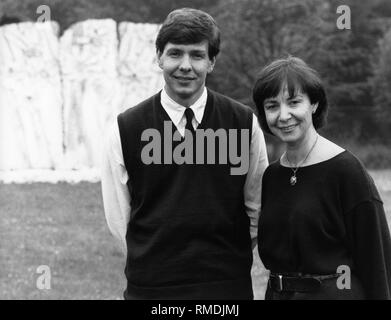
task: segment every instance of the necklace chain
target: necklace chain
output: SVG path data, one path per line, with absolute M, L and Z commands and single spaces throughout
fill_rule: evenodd
M 287 152 L 285 152 L 285 156 L 291 169 L 293 172 L 293 174 L 290 179 L 290 182 L 292 186 L 296 184 L 297 180 L 296 173 L 299 169 L 304 163 L 307 159 L 310 154 L 314 148 L 318 140 L 319 134 L 318 136 L 317 134 L 316 139 L 306 156 L 301 162 L 302 163 L 297 164 L 297 166 L 295 167 L 291 164 L 290 160 L 289 160 Z

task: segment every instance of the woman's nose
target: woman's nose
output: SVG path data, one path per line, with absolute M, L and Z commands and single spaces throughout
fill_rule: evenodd
M 280 121 L 285 121 L 289 120 L 291 116 L 289 108 L 285 103 L 282 103 L 280 107 L 280 111 L 279 118 Z

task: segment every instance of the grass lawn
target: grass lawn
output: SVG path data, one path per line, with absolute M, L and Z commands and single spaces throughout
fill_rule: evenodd
M 114 239 L 109 233 L 104 216 L 99 183 L 60 184 L 35 183 L 33 184 L 0 184 L 0 299 L 121 299 L 126 282 L 123 274 L 124 258 Z M 391 171 L 373 172 L 373 175 L 384 200 L 389 224 L 391 224 L 391 188 L 387 187 L 391 180 Z M 263 299 L 267 274 L 256 254 L 253 272 L 255 299 Z M 36 285 L 39 275 L 36 268 L 41 265 L 50 266 L 51 276 L 51 290 L 39 290 Z
M 0 185 L 1 238 L 0 247 L 0 299 L 121 299 L 125 282 L 123 274 L 124 262 L 122 255 L 108 229 L 104 217 L 99 184 L 83 183 L 73 185 L 64 183 L 54 184 L 35 183 L 18 185 Z M 51 290 L 38 290 L 36 284 L 37 280 L 40 275 L 36 272 L 39 265 L 46 265 L 50 267 L 51 273 Z

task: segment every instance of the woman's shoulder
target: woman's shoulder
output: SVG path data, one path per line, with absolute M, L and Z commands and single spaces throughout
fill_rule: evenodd
M 371 180 L 371 178 L 365 166 L 360 159 L 347 149 L 345 150 L 335 157 L 334 165 L 338 171 L 338 174 L 345 179 L 346 178 L 352 179 L 354 180 L 358 179 Z
M 319 163 L 323 163 L 327 164 L 340 172 L 343 176 L 344 174 L 361 175 L 366 173 L 366 169 L 362 163 L 354 154 L 331 141 L 327 139 L 322 137 L 321 143 L 315 161 Z
M 341 147 L 334 143 L 324 138 L 323 137 L 321 146 L 324 147 L 320 153 L 320 157 L 326 160 L 319 162 L 324 164 L 324 166 L 320 166 L 321 169 L 326 171 L 328 178 L 339 186 L 340 191 L 347 202 L 351 202 L 371 200 L 375 199 L 381 201 L 381 199 L 373 179 L 360 159 L 350 151 Z
M 280 158 L 277 159 L 272 161 L 271 161 L 265 170 L 262 178 L 263 183 L 267 180 L 276 180 L 279 175 L 280 175 L 283 168 L 282 167 L 280 164 Z
M 335 178 L 339 180 L 339 185 L 347 202 L 350 198 L 354 202 L 370 201 L 374 200 L 382 202 L 381 198 L 374 181 L 372 177 L 360 159 L 348 150 L 346 150 L 335 158 L 334 165 Z
M 268 175 L 275 171 L 279 169 L 280 165 L 280 160 L 278 159 L 271 161 L 265 170 L 263 176 Z

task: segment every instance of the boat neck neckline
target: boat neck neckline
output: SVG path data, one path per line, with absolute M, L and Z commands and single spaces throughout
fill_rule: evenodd
M 326 163 L 334 160 L 347 153 L 348 152 L 345 148 L 344 150 L 332 157 L 323 161 L 302 166 L 300 166 L 300 169 L 305 168 L 312 167 Z M 285 168 L 289 169 L 293 169 L 295 167 L 286 166 L 282 164 L 281 163 L 281 158 L 278 160 L 277 161 L 279 166 Z

